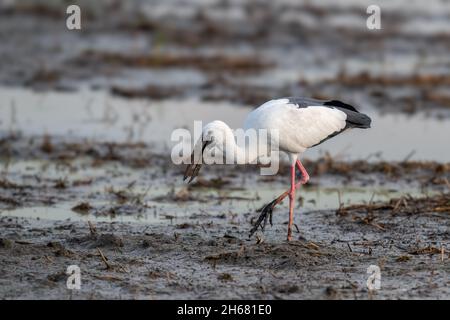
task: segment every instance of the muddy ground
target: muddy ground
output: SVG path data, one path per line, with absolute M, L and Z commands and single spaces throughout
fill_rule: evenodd
M 284 189 L 284 175 L 262 179 L 255 168 L 228 170 L 226 166 L 205 168 L 197 182 L 187 185 L 182 182 L 182 168 L 172 165 L 159 156 L 152 156 L 145 145 L 106 146 L 102 144 L 57 143 L 46 138 L 29 140 L 18 138 L 3 142 L 3 152 L 15 155 L 14 161 L 3 171 L 0 225 L 0 294 L 2 298 L 89 299 L 217 299 L 221 298 L 276 299 L 372 299 L 449 298 L 449 240 L 448 215 L 450 211 L 450 167 L 434 163 L 336 163 L 329 159 L 304 163 L 314 175 L 309 186 L 299 193 L 295 222 L 298 228 L 294 234 L 294 241 L 286 243 L 287 203 L 275 209 L 273 223 L 249 239 L 249 231 L 259 214 L 257 210 Z M 310 209 L 302 199 L 312 189 L 335 184 L 337 192 L 345 185 L 364 190 L 369 186 L 385 187 L 389 189 L 415 187 L 416 194 L 383 201 L 373 201 L 374 194 L 367 194 L 365 203 L 344 203 L 336 191 L 334 209 Z M 74 291 L 66 289 L 66 267 L 77 264 L 82 270 L 82 290 Z M 372 292 L 367 289 L 367 268 L 371 265 L 379 265 L 382 277 L 381 290 Z M 54 215 L 45 216 L 50 207 Z M 314 199 L 321 193 L 314 190 Z
M 97 223 L 93 232 L 85 223 L 67 221 L 51 222 L 28 219 L 1 217 L 1 296 L 8 299 L 27 298 L 65 299 L 70 298 L 95 299 L 225 299 L 358 299 L 381 298 L 397 299 L 426 298 L 441 299 L 449 296 L 449 252 L 441 253 L 441 245 L 449 240 L 448 230 L 443 226 L 446 215 L 428 212 L 411 215 L 392 215 L 389 211 L 374 215 L 378 222 L 384 224 L 383 230 L 351 219 L 338 218 L 333 210 L 302 214 L 298 219 L 302 240 L 283 242 L 286 226 L 280 224 L 266 230 L 263 244 L 248 239 L 248 223 L 237 224 L 229 218 L 199 218 L 191 223 L 143 226 L 130 223 Z M 74 264 L 81 266 L 82 288 L 79 292 L 66 289 L 66 267 Z M 380 265 L 382 278 L 381 289 L 371 294 L 366 287 L 368 265 Z M 283 220 L 277 217 L 277 224 Z
M 82 8 L 82 31 L 68 31 L 65 27 L 65 1 L 0 1 L 0 214 L 0 299 L 450 299 L 450 276 L 450 170 L 447 122 L 450 116 L 449 6 L 445 1 L 433 0 L 426 7 L 408 1 L 382 2 L 382 29 L 374 32 L 366 28 L 366 7 L 374 1 L 345 2 L 275 1 L 160 1 L 76 1 Z M 278 176 L 261 176 L 257 167 L 243 166 L 203 167 L 197 180 L 190 184 L 182 181 L 183 166 L 172 165 L 168 140 L 172 129 L 191 126 L 191 120 L 223 119 L 236 128 L 248 111 L 269 99 L 283 96 L 311 96 L 317 98 L 337 98 L 350 102 L 374 118 L 372 130 L 334 139 L 302 157 L 312 180 L 297 193 L 294 241 L 286 243 L 288 212 L 287 201 L 274 210 L 273 223 L 249 238 L 249 231 L 259 215 L 259 209 L 287 189 L 288 169 L 282 162 Z M 67 266 L 78 265 L 81 270 L 81 290 L 67 290 Z M 366 284 L 370 264 L 381 269 L 381 289 L 369 291 Z

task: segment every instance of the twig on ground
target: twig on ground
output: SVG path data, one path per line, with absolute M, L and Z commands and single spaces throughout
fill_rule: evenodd
M 88 220 L 88 223 L 91 235 L 96 235 L 97 233 L 96 227 L 94 226 L 90 220 Z
M 99 253 L 102 260 L 106 267 L 106 269 L 110 269 L 112 268 L 110 264 L 108 263 L 107 259 L 103 253 L 100 249 L 101 248 L 97 248 L 97 250 Z

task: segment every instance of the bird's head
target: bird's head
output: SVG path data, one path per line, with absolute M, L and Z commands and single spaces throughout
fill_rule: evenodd
M 221 121 L 217 120 L 209 123 L 205 125 L 202 131 L 202 140 L 208 149 L 216 148 L 221 151 L 224 151 L 227 142 L 229 138 L 234 140 L 234 136 L 232 131 L 227 124 Z
M 202 164 L 207 161 L 208 156 L 212 156 L 224 159 L 226 150 L 227 142 L 234 141 L 234 136 L 232 131 L 227 124 L 221 121 L 217 120 L 207 124 L 203 127 L 201 139 L 197 142 L 191 155 L 191 162 L 186 168 L 184 176 L 184 180 L 190 177 L 189 183 L 197 176 Z

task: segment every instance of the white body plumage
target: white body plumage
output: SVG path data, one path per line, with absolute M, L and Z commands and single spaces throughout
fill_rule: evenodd
M 289 154 L 298 154 L 319 143 L 335 132 L 345 129 L 347 114 L 337 109 L 324 106 L 310 106 L 302 108 L 295 104 L 290 102 L 288 98 L 283 98 L 269 101 L 252 111 L 247 117 L 244 124 L 244 128 L 277 130 L 279 134 L 279 149 Z

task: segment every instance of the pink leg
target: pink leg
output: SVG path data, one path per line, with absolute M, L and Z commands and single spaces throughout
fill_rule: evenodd
M 309 180 L 310 179 L 309 175 L 306 170 L 303 166 L 299 159 L 298 161 L 297 159 L 296 163 L 297 167 L 300 171 L 302 176 L 301 181 L 300 180 L 299 184 L 306 184 Z
M 300 172 L 302 176 L 301 180 L 295 185 L 295 166 L 291 166 L 291 188 L 283 193 L 274 200 L 265 206 L 261 209 L 261 214 L 257 221 L 254 225 L 250 232 L 250 237 L 260 227 L 264 230 L 265 225 L 269 217 L 270 224 L 272 224 L 271 220 L 272 214 L 274 207 L 283 201 L 285 197 L 290 196 L 290 213 L 288 229 L 288 242 L 291 238 L 293 219 L 293 209 L 294 201 L 295 189 L 308 182 L 309 178 L 309 175 L 299 160 L 297 160 L 296 165 Z
M 289 193 L 289 219 L 288 228 L 287 241 L 291 241 L 292 239 L 292 233 L 293 217 L 295 190 L 296 186 L 295 181 L 295 165 L 291 165 L 291 187 Z

